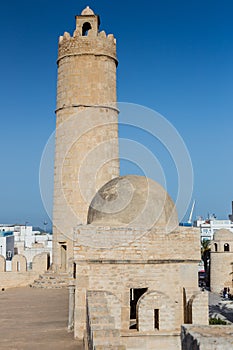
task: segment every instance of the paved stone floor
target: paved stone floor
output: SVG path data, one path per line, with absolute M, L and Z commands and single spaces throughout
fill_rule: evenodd
M 233 300 L 225 299 L 224 298 L 220 296 L 220 294 L 210 292 L 209 295 L 209 317 L 218 318 L 219 318 L 227 322 L 227 324 L 232 324 L 233 322 Z
M 65 349 L 72 350 L 83 350 L 83 344 L 73 339 L 73 333 L 68 333 L 66 328 L 68 316 L 68 289 L 45 289 L 23 288 L 16 288 L 4 291 L 0 291 L 0 349 L 19 350 L 37 350 L 41 349 L 52 350 L 61 350 Z

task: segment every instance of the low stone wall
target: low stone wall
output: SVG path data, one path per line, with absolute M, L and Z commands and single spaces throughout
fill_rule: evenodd
M 232 338 L 233 328 L 230 326 L 209 326 L 187 325 L 183 325 L 181 335 L 182 346 L 182 350 L 228 350 L 233 349 L 233 336 Z
M 122 333 L 122 339 L 125 345 L 127 350 L 181 350 L 180 334 L 168 332 L 154 334 L 146 332 L 147 333 L 137 332 L 137 331 L 126 334 Z
M 31 270 L 27 270 L 27 259 L 22 255 L 15 255 L 12 260 L 11 264 L 12 266 L 11 271 L 6 271 L 6 262 L 4 257 L 0 255 L 0 288 L 2 289 L 18 287 L 23 287 L 32 284 L 35 279 L 39 277 L 39 274 L 44 273 L 48 268 L 48 253 L 41 253 L 34 257 Z
M 117 327 L 118 322 L 113 316 L 113 312 L 109 308 L 116 299 L 116 297 L 106 292 L 90 291 L 92 292 L 87 292 L 87 325 L 85 341 L 85 349 L 90 350 L 102 350 L 107 349 L 124 350 L 126 349 L 124 345 L 122 345 L 120 335 L 120 331 Z M 116 310 L 116 304 L 114 307 L 114 315 L 118 316 L 120 312 L 120 305 L 118 310 Z
M 35 279 L 39 277 L 39 275 L 37 272 L 29 271 L 27 272 L 0 272 L 0 289 L 3 289 L 19 287 L 24 287 L 29 285 L 33 283 Z

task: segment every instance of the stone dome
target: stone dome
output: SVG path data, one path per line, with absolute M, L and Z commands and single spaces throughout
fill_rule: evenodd
M 231 230 L 225 229 L 221 229 L 217 230 L 214 234 L 213 240 L 222 241 L 233 241 L 233 232 L 229 231 Z
M 81 15 L 94 15 L 94 11 L 88 6 L 82 11 Z
M 118 226 L 141 227 L 148 229 L 154 227 L 161 227 L 168 231 L 175 229 L 178 225 L 178 218 L 175 206 L 171 198 L 162 186 L 156 182 L 148 178 L 142 176 L 128 175 L 129 176 L 118 177 L 108 182 L 97 192 L 90 205 L 88 213 L 87 223 L 90 224 L 100 226 Z

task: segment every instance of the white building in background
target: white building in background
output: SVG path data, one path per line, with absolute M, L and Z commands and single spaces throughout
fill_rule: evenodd
M 1 232 L 0 230 L 0 255 L 5 256 L 3 257 L 7 260 L 11 260 L 14 254 L 14 236 L 12 231 L 4 232 L 5 231 Z
M 5 254 L 1 254 L 7 259 L 7 247 L 5 250 L 5 240 L 7 243 L 7 237 L 13 237 L 13 248 L 12 256 L 16 254 L 21 254 L 25 256 L 27 260 L 29 267 L 32 262 L 35 255 L 46 252 L 50 254 L 50 260 L 52 257 L 52 235 L 48 233 L 42 233 L 39 231 L 33 231 L 33 226 L 21 225 L 6 225 L 0 224 L 0 251 L 2 246 L 2 253 L 6 252 Z
M 0 255 L 1 255 L 5 258 L 6 262 L 6 271 L 10 271 L 11 269 L 11 261 L 14 255 L 14 238 L 13 231 L 0 231 Z
M 212 218 L 204 220 L 202 219 L 198 219 L 195 221 L 194 222 L 194 227 L 199 227 L 200 229 L 201 241 L 206 240 L 213 240 L 213 236 L 216 231 L 222 229 L 226 229 L 231 231 L 232 233 L 233 231 L 233 222 L 230 220 L 215 220 L 217 219 L 210 217 Z

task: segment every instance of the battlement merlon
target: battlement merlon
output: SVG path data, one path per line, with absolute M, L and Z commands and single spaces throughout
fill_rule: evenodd
M 69 33 L 65 32 L 63 36 L 60 36 L 59 40 L 58 61 L 64 57 L 68 56 L 79 55 L 86 55 L 90 54 L 95 55 L 107 56 L 113 59 L 118 64 L 116 53 L 116 40 L 112 34 L 107 35 L 104 31 L 99 32 L 99 28 L 100 22 L 99 16 L 94 14 L 94 12 L 88 7 L 83 10 L 81 15 L 76 16 L 76 28 L 72 37 Z

